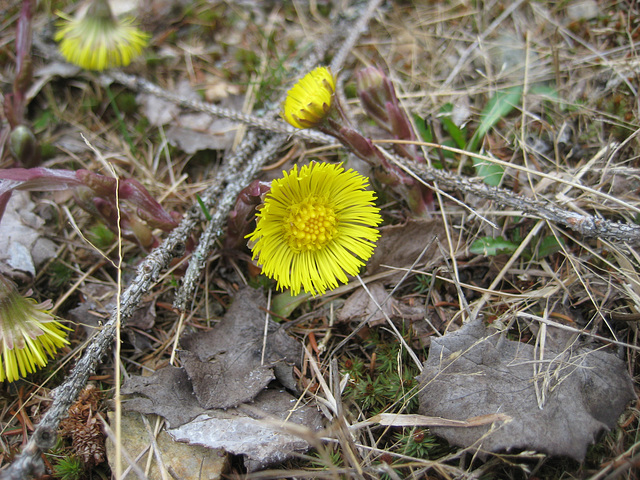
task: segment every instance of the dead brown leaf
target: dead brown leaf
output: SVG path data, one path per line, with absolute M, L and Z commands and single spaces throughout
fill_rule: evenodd
M 508 340 L 503 334 L 488 329 L 480 322 L 467 324 L 457 331 L 432 340 L 430 352 L 421 376 L 420 414 L 462 420 L 475 416 L 499 413 L 513 417 L 510 422 L 467 428 L 434 427 L 432 431 L 453 444 L 467 447 L 472 445 L 485 452 L 519 449 L 532 449 L 554 455 L 565 455 L 580 461 L 584 459 L 587 448 L 595 440 L 598 433 L 613 427 L 629 402 L 636 398 L 625 363 L 613 355 L 602 350 L 595 350 L 572 342 L 561 344 L 551 341 L 545 350 L 542 362 L 533 345 Z M 534 366 L 538 367 L 538 373 L 534 375 Z
M 263 366 L 262 356 L 266 301 L 263 294 L 255 289 L 245 288 L 237 294 L 230 309 L 220 322 L 210 331 L 190 336 L 181 341 L 184 350 L 179 356 L 193 384 L 194 390 L 201 405 L 206 408 L 228 408 L 251 400 L 276 377 L 282 380 L 282 384 L 290 387 L 293 381 L 292 370 L 293 365 L 301 366 L 302 351 L 300 343 L 290 337 L 270 318 Z
M 426 246 L 430 244 L 417 266 L 418 268 L 430 263 L 435 263 L 442 257 L 436 239 L 438 239 L 442 245 L 446 245 L 446 235 L 442 221 L 438 219 L 412 219 L 401 225 L 391 225 L 380 228 L 381 237 L 378 242 L 374 254 L 368 263 L 367 274 L 371 275 L 380 272 L 390 270 L 382 265 L 406 269 L 411 267 Z M 397 282 L 405 272 L 401 271 L 385 279 L 386 283 Z
M 321 416 L 315 407 L 296 406 L 297 400 L 285 391 L 266 387 L 274 378 L 278 378 L 281 384 L 295 386 L 292 365 L 301 366 L 302 347 L 299 342 L 288 336 L 280 326 L 269 319 L 264 365 L 262 361 L 263 337 L 266 306 L 264 295 L 256 290 L 247 287 L 237 294 L 231 307 L 221 321 L 211 331 L 192 335 L 181 342 L 184 350 L 179 353 L 183 368 L 170 366 L 160 369 L 149 377 L 131 376 L 123 386 L 122 393 L 133 396 L 125 400 L 124 405 L 127 410 L 162 415 L 173 429 L 171 433 L 176 439 L 213 448 L 223 448 L 229 452 L 246 455 L 247 469 L 252 470 L 290 458 L 294 451 L 305 451 L 310 447 L 305 440 L 255 418 L 257 412 L 261 412 L 258 417 L 272 417 L 304 425 L 314 430 L 321 428 Z
M 180 427 L 168 431 L 177 440 L 213 448 L 221 448 L 232 453 L 245 456 L 245 465 L 250 472 L 261 469 L 269 465 L 282 462 L 292 457 L 295 452 L 305 452 L 309 447 L 307 441 L 289 431 L 285 422 L 304 426 L 307 431 L 315 431 L 322 427 L 321 416 L 316 408 L 298 404 L 297 399 L 284 391 L 269 389 L 260 393 L 249 408 L 240 407 L 236 409 L 220 410 L 213 410 Z
M 134 396 L 126 399 L 123 404 L 126 410 L 149 414 L 156 414 L 164 417 L 171 427 L 176 427 L 186 423 L 205 411 L 196 398 L 193 391 L 193 387 L 185 370 L 179 367 L 168 366 L 158 370 L 150 376 L 130 376 L 122 387 L 122 394 Z
M 390 319 L 399 318 L 406 320 L 418 320 L 424 318 L 424 314 L 425 310 L 424 305 L 415 305 L 413 306 L 405 304 L 392 297 L 384 303 L 388 295 L 388 293 L 382 283 L 376 282 L 368 285 L 369 293 L 362 288 L 357 289 L 345 302 L 337 315 L 338 322 L 345 322 L 363 319 L 371 317 L 369 321 L 369 325 L 374 326 L 386 322 L 385 315 Z M 382 311 L 376 306 L 381 305 Z

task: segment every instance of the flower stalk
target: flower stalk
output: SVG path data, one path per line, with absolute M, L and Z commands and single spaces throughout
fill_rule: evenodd
M 408 175 L 395 165 L 389 163 L 379 147 L 352 126 L 339 99 L 335 94 L 335 78 L 327 67 L 318 67 L 300 80 L 289 92 L 283 108 L 282 117 L 293 126 L 299 128 L 315 128 L 337 139 L 352 152 L 375 168 L 374 175 L 378 181 L 388 186 L 402 198 L 416 216 L 429 217 L 434 207 L 431 190 Z M 358 88 L 363 106 L 370 116 L 396 138 L 404 140 L 415 140 L 412 126 L 400 105 L 392 83 L 380 70 L 370 67 L 358 75 Z M 414 146 L 396 145 L 396 151 L 403 156 L 412 160 L 425 161 L 418 154 Z
M 85 210 L 102 218 L 110 229 L 116 234 L 120 230 L 124 238 L 135 242 L 146 249 L 151 249 L 159 243 L 151 230 L 157 228 L 167 232 L 172 230 L 178 223 L 176 219 L 164 209 L 136 179 L 117 179 L 100 175 L 84 169 L 74 171 L 39 167 L 30 169 L 17 168 L 0 170 L 0 219 L 13 190 L 48 191 L 74 189 L 74 197 L 78 205 Z M 120 228 L 118 228 L 118 217 L 120 217 Z
M 32 28 L 32 20 L 35 0 L 23 0 L 18 22 L 15 42 L 16 48 L 15 75 L 11 92 L 4 95 L 3 108 L 3 113 L 9 124 L 6 128 L 10 131 L 8 138 L 10 151 L 15 160 L 26 166 L 34 166 L 40 162 L 40 146 L 31 129 L 27 126 L 25 118 L 26 104 L 26 93 L 31 86 L 33 77 L 33 70 L 31 58 Z M 0 136 L 3 140 L 7 137 L 0 131 Z M 1 152 L 3 145 L 0 145 Z

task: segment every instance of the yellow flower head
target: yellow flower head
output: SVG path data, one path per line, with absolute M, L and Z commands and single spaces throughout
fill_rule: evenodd
M 0 382 L 7 381 L 12 382 L 46 365 L 48 360 L 47 355 L 53 357 L 59 347 L 69 343 L 66 339 L 66 328 L 53 318 L 47 309 L 51 307 L 51 301 L 38 304 L 33 299 L 24 297 L 16 290 L 14 285 L 5 278 L 0 276 Z
M 276 280 L 279 288 L 290 288 L 292 295 L 297 295 L 301 288 L 314 295 L 339 286 L 337 282 L 347 283 L 347 275 L 355 275 L 372 254 L 380 232 L 375 227 L 381 223 L 379 209 L 374 205 L 375 193 L 364 189 L 368 186 L 368 179 L 352 170 L 345 171 L 341 165 L 314 162 L 299 169 L 295 166 L 280 179 L 274 180 L 259 213 L 255 231 L 248 236 L 252 244 L 253 258 L 257 258 L 264 274 Z
M 309 128 L 318 125 L 326 116 L 332 104 L 332 97 L 335 90 L 335 78 L 328 67 L 318 67 L 299 80 L 288 92 L 283 107 L 282 116 L 288 123 L 297 128 Z
M 133 26 L 133 18 L 119 20 L 114 17 L 106 0 L 94 0 L 83 17 L 79 18 L 70 18 L 63 14 L 59 13 L 62 19 L 58 24 L 58 29 L 54 37 L 59 43 L 59 50 L 66 60 L 88 70 L 102 70 L 109 68 L 129 65 L 133 58 L 140 54 L 147 43 L 149 35 L 139 30 Z

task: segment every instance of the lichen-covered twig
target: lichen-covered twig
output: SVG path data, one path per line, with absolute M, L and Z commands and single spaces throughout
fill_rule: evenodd
M 140 77 L 123 73 L 118 70 L 105 75 L 106 79 L 112 79 L 134 91 L 148 93 L 190 110 L 211 114 L 210 115 L 235 121 L 269 132 L 296 136 L 317 143 L 328 143 L 328 137 L 320 132 L 309 130 L 301 130 L 295 129 L 283 121 L 277 120 L 270 116 L 260 117 L 225 108 L 209 103 L 185 98 L 175 93 L 168 91 L 149 81 Z
M 193 254 L 179 290 L 174 301 L 174 307 L 184 313 L 188 299 L 192 298 L 204 266 L 213 249 L 214 242 L 221 234 L 223 230 L 218 220 L 222 211 L 222 219 L 225 220 L 239 193 L 251 180 L 259 167 L 267 162 L 279 149 L 284 143 L 289 135 L 293 134 L 316 143 L 324 144 L 333 142 L 331 137 L 314 130 L 302 130 L 293 128 L 285 122 L 278 122 L 267 120 L 277 116 L 279 112 L 272 112 L 264 118 L 242 115 L 234 118 L 235 113 L 215 107 L 216 114 L 211 105 L 197 102 L 191 108 L 195 107 L 200 110 L 248 123 L 253 127 L 264 128 L 270 132 L 263 136 L 263 146 L 253 154 L 253 159 L 245 171 L 250 174 L 234 178 L 228 174 L 223 174 L 222 179 L 230 179 L 224 192 L 220 197 L 220 202 L 214 215 L 200 239 L 196 250 Z M 334 56 L 331 66 L 336 71 L 341 68 L 347 56 L 366 27 L 381 0 L 370 0 L 354 26 L 347 28 L 339 28 L 317 45 L 314 51 L 299 69 L 304 72 L 317 65 L 330 46 L 331 42 L 340 36 L 337 32 L 348 31 L 350 33 Z M 243 141 L 241 145 L 247 146 L 252 144 Z
M 214 243 L 223 233 L 229 212 L 233 207 L 241 190 L 246 187 L 257 174 L 259 170 L 283 144 L 284 138 L 279 134 L 270 139 L 257 153 L 253 154 L 251 160 L 243 171 L 230 177 L 214 213 L 199 241 L 198 246 L 191 257 L 187 271 L 184 276 L 182 285 L 174 301 L 174 306 L 180 311 L 185 312 L 188 301 L 192 298 L 201 273 L 213 249 Z
M 334 55 L 330 65 L 331 70 L 336 73 L 341 69 L 345 62 L 348 54 L 350 53 L 361 35 L 365 32 L 374 13 L 381 3 L 381 0 L 370 0 L 362 11 L 360 17 L 356 23 L 348 28 L 349 34 L 342 44 L 338 51 Z
M 500 205 L 506 206 L 569 228 L 585 236 L 618 242 L 626 242 L 632 244 L 640 244 L 640 226 L 628 223 L 616 222 L 590 215 L 576 213 L 560 207 L 549 201 L 536 200 L 516 194 L 512 191 L 502 188 L 489 186 L 479 179 L 473 179 L 439 170 L 423 164 L 409 162 L 405 159 L 386 153 L 389 159 L 409 174 L 426 183 L 435 182 L 440 189 L 474 195 L 491 200 Z

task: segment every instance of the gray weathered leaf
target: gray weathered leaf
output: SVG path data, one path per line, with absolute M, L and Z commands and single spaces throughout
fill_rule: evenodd
M 193 384 L 194 391 L 201 405 L 206 408 L 229 408 L 244 402 L 250 401 L 276 377 L 282 380 L 283 385 L 290 386 L 292 375 L 292 365 L 300 366 L 302 356 L 300 343 L 288 336 L 276 323 L 269 319 L 267 342 L 263 366 L 262 356 L 266 301 L 263 294 L 248 287 L 237 294 L 230 309 L 220 322 L 210 331 L 187 337 L 180 342 L 184 349 L 180 356 L 182 362 Z
M 158 370 L 149 376 L 130 376 L 122 387 L 122 393 L 126 395 L 136 395 L 125 400 L 124 404 L 125 410 L 149 414 L 153 413 L 164 417 L 171 427 L 177 427 L 184 424 L 200 415 L 206 410 L 199 404 L 188 376 L 183 368 L 168 366 Z
M 421 377 L 420 414 L 456 420 L 462 420 L 475 416 L 498 413 L 508 415 L 513 420 L 492 425 L 469 428 L 438 427 L 431 430 L 456 445 L 469 446 L 492 452 L 524 448 L 545 452 L 552 455 L 566 455 L 580 461 L 584 458 L 587 448 L 601 431 L 614 427 L 619 416 L 630 402 L 636 398 L 625 363 L 613 355 L 602 350 L 594 350 L 572 342 L 563 344 L 552 342 L 546 347 L 542 362 L 536 359 L 534 346 L 510 340 L 494 330 L 488 330 L 480 321 L 465 325 L 456 332 L 432 340 L 430 352 Z M 534 366 L 539 366 L 539 373 L 534 375 Z
M 301 425 L 315 431 L 322 427 L 322 419 L 317 409 L 309 406 L 299 405 L 296 398 L 286 392 L 269 389 L 262 392 L 248 408 L 209 411 L 189 423 L 167 431 L 177 440 L 205 446 L 212 448 L 222 448 L 227 451 L 239 455 L 245 455 L 245 465 L 249 471 L 255 471 L 271 464 L 282 462 L 292 457 L 295 452 L 305 452 L 310 445 L 302 438 L 287 432 L 286 427 L 280 429 L 270 418 Z

